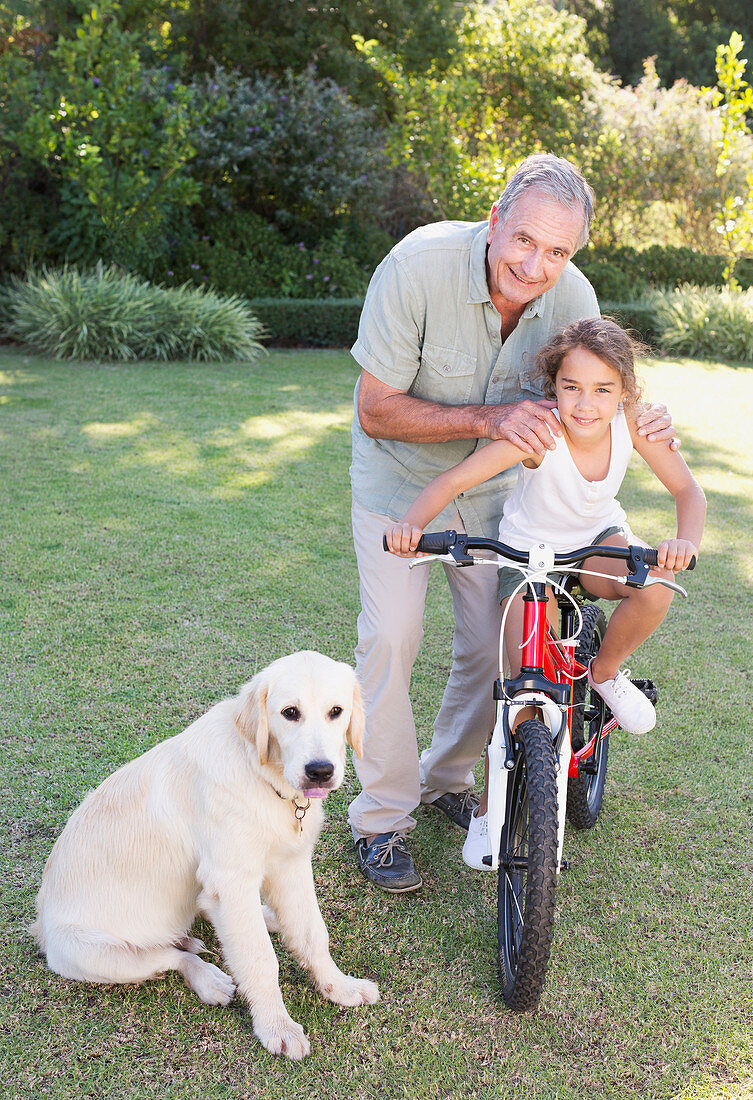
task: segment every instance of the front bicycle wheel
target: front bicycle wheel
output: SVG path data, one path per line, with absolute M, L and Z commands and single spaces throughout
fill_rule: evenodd
M 497 913 L 499 970 L 504 1001 L 512 1011 L 523 1012 L 534 1009 L 538 1004 L 546 978 L 554 920 L 557 867 L 557 796 L 555 755 L 550 731 L 538 719 L 521 722 L 514 733 L 519 749 L 508 782 L 506 819 L 501 838 Z
M 576 829 L 587 829 L 594 826 L 601 811 L 607 772 L 608 754 L 608 735 L 600 739 L 595 757 L 595 771 L 587 772 L 583 767 L 581 776 L 569 778 L 567 793 L 567 818 Z M 574 753 L 585 746 L 595 733 L 600 733 L 607 716 L 606 707 L 602 699 L 591 687 L 586 678 L 574 682 L 573 694 L 572 747 Z M 602 643 L 607 625 L 603 611 L 596 604 L 588 604 L 582 608 L 582 627 L 575 653 L 576 659 L 586 666 L 597 653 Z

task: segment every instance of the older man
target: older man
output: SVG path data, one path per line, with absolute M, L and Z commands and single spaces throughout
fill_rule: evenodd
M 352 354 L 361 367 L 353 426 L 353 531 L 359 571 L 362 609 L 358 619 L 357 670 L 366 702 L 367 723 L 363 757 L 355 766 L 363 789 L 348 810 L 360 866 L 368 879 L 392 893 L 417 889 L 422 883 L 404 838 L 416 824 L 411 812 L 420 802 L 432 804 L 465 829 L 476 800 L 472 794 L 473 772 L 493 724 L 492 684 L 496 676 L 500 618 L 495 570 L 446 570 L 454 606 L 453 662 L 431 743 L 419 758 L 408 688 L 422 634 L 427 570 L 409 570 L 405 560 L 382 553 L 382 534 L 386 521 L 401 517 L 427 482 L 491 439 L 506 438 L 525 450 L 542 453 L 560 429 L 533 371 L 537 350 L 572 320 L 600 315 L 596 295 L 587 280 L 569 261 L 587 241 L 593 213 L 593 193 L 577 169 L 560 158 L 542 154 L 528 158 L 514 174 L 485 223 L 435 223 L 412 232 L 381 262 L 371 281 Z M 516 476 L 510 470 L 459 497 L 437 520 L 431 529 L 455 528 L 495 537 L 502 507 Z M 662 407 L 647 412 L 643 429 L 650 439 L 669 439 L 672 426 Z

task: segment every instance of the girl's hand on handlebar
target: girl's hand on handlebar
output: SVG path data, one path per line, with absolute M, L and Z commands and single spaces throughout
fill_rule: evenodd
M 416 552 L 416 547 L 423 532 L 422 528 L 406 523 L 397 523 L 385 529 L 384 536 L 389 551 L 398 556 L 412 558 L 419 556 Z
M 657 549 L 658 566 L 673 572 L 678 572 L 688 568 L 692 558 L 698 556 L 698 549 L 691 541 L 682 539 L 668 539 L 662 541 Z

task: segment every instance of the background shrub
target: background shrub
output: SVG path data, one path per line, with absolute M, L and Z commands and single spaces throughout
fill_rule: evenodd
M 677 287 L 687 284 L 722 287 L 724 283 L 725 256 L 705 254 L 686 247 L 653 245 L 641 250 L 630 247 L 595 247 L 576 255 L 575 263 L 590 280 L 599 296 L 613 300 L 633 300 L 638 298 L 646 287 Z M 736 278 L 743 289 L 753 285 L 753 259 L 742 259 L 736 269 Z
M 642 341 L 652 348 L 657 348 L 659 342 L 655 314 L 653 306 L 645 301 L 623 303 L 619 302 L 601 301 L 602 315 L 610 317 L 627 330 L 633 333 Z
M 753 289 L 744 290 L 723 288 L 685 286 L 681 288 L 667 291 L 654 290 L 647 293 L 645 300 L 653 311 L 657 338 L 662 349 L 667 352 L 702 358 L 723 359 L 753 362 Z
M 344 215 L 358 214 L 373 221 L 388 171 L 388 163 L 373 109 L 356 104 L 345 91 L 330 79 L 316 77 L 315 67 L 281 78 L 268 74 L 251 79 L 217 68 L 212 76 L 198 78 L 191 87 L 196 101 L 202 103 L 206 120 L 197 128 L 195 139 L 198 152 L 192 166 L 192 176 L 201 182 L 204 202 L 249 210 L 309 242 L 330 231 Z
M 362 297 L 350 299 L 302 300 L 280 299 L 253 300 L 250 304 L 255 314 L 263 325 L 268 342 L 271 346 L 292 347 L 328 347 L 349 348 L 355 342 L 363 301 Z
M 209 284 L 222 293 L 238 294 L 249 298 L 270 297 L 313 298 L 364 296 L 372 270 L 392 244 L 392 240 L 376 230 L 359 240 L 353 229 L 343 226 L 311 248 L 302 240 L 289 242 L 276 226 L 253 213 L 236 211 L 226 213 L 219 211 L 201 218 L 201 231 L 185 232 L 185 228 L 169 241 L 166 250 L 150 267 L 150 277 L 163 282 Z
M 4 290 L 1 313 L 5 335 L 61 359 L 128 360 L 212 360 L 233 359 L 254 360 L 262 350 L 259 341 L 261 326 L 246 302 L 236 297 L 224 298 L 211 291 L 190 287 L 160 288 L 114 267 L 104 268 L 100 263 L 94 271 L 82 273 L 72 267 L 29 274 L 25 280 L 14 278 Z

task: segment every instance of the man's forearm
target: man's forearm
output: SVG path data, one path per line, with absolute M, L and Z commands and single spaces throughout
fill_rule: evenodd
M 394 394 L 382 399 L 377 408 L 359 409 L 359 419 L 366 434 L 376 439 L 393 439 L 407 442 L 432 443 L 489 437 L 490 406 L 481 405 L 447 406 L 427 401 L 404 394 Z

